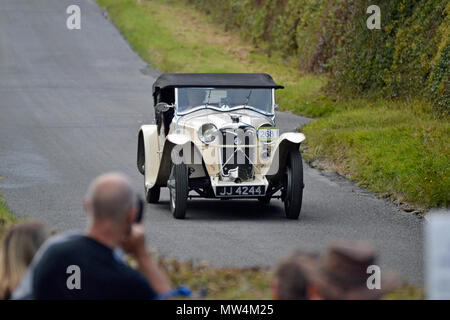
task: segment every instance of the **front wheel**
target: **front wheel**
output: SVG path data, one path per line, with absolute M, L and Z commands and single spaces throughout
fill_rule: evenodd
M 175 219 L 184 219 L 186 211 L 187 204 L 188 188 L 188 171 L 185 164 L 181 163 L 182 164 L 172 164 L 171 172 L 170 177 L 168 183 L 170 194 L 170 209 Z
M 298 219 L 301 209 L 302 204 L 303 188 L 304 187 L 303 180 L 303 168 L 301 155 L 298 150 L 293 150 L 289 153 L 286 167 L 285 180 L 284 201 L 285 211 L 286 217 L 290 219 Z

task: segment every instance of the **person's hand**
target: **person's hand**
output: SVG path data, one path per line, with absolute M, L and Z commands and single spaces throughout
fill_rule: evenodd
M 131 228 L 131 232 L 127 235 L 125 237 L 122 241 L 121 246 L 123 250 L 137 258 L 143 255 L 146 255 L 147 251 L 146 252 L 145 235 L 144 228 L 142 224 L 133 224 Z
M 165 273 L 159 267 L 156 261 L 152 259 L 150 252 L 146 250 L 145 237 L 144 229 L 142 224 L 138 224 L 134 223 L 131 228 L 131 232 L 123 239 L 121 248 L 135 257 L 139 271 L 141 272 L 158 295 L 166 293 L 171 290 L 171 286 L 170 281 Z

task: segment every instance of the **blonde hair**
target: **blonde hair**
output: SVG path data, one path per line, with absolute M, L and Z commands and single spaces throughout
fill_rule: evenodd
M 16 225 L 7 230 L 2 240 L 0 248 L 0 299 L 8 299 L 21 280 L 37 251 L 48 236 L 47 232 L 42 224 L 35 222 L 29 222 Z

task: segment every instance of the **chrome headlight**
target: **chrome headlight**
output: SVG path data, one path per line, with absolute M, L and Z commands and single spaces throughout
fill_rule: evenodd
M 216 138 L 218 136 L 219 132 L 217 128 L 214 124 L 210 123 L 206 124 L 203 124 L 200 128 L 198 132 L 198 137 L 203 143 L 208 144 L 212 143 Z

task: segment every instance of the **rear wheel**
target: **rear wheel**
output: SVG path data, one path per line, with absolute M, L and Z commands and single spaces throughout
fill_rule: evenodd
M 160 188 L 159 186 L 155 186 L 149 189 L 146 188 L 146 199 L 148 203 L 157 203 L 159 202 L 160 194 Z
M 290 219 L 298 219 L 301 209 L 302 204 L 303 186 L 303 170 L 301 154 L 298 150 L 293 150 L 289 152 L 286 168 L 285 179 L 284 201 L 285 211 L 286 217 Z
M 170 194 L 170 209 L 175 219 L 184 219 L 186 211 L 187 204 L 188 188 L 188 171 L 185 164 L 181 163 L 182 164 L 172 164 L 171 172 L 170 177 L 168 183 Z

